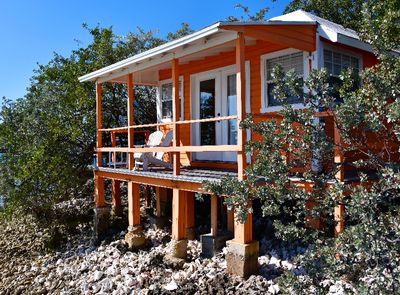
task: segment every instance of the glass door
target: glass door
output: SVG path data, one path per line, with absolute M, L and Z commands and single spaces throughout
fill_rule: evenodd
M 232 70 L 230 71 L 222 72 L 222 112 L 223 116 L 232 116 L 237 114 L 237 106 L 236 83 L 236 74 Z M 223 139 L 221 144 L 232 145 L 237 145 L 237 135 L 238 133 L 237 120 L 222 121 L 222 129 Z M 233 162 L 237 160 L 237 152 L 225 152 L 222 156 L 222 161 Z
M 195 98 L 196 118 L 201 119 L 206 119 L 220 116 L 221 112 L 220 105 L 221 107 L 220 82 L 220 76 L 216 73 L 199 75 L 196 80 L 196 89 L 194 94 Z M 203 122 L 195 124 L 194 128 L 196 136 L 196 145 L 206 146 L 213 145 L 221 145 L 221 124 L 218 122 L 212 121 L 214 122 Z M 194 154 L 194 159 L 204 161 L 222 161 L 222 152 L 199 152 Z

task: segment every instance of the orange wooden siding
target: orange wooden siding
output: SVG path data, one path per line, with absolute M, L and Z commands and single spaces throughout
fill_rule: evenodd
M 184 120 L 189 120 L 191 116 L 191 105 L 190 96 L 191 92 L 190 77 L 191 75 L 223 67 L 230 66 L 235 64 L 235 50 L 228 52 L 222 52 L 218 55 L 206 57 L 200 60 L 190 62 L 179 66 L 179 74 L 184 80 L 183 84 L 184 102 Z M 250 61 L 250 90 L 251 112 L 253 114 L 259 113 L 261 108 L 261 87 L 260 64 L 260 57 L 265 54 L 286 48 L 279 45 L 273 44 L 263 41 L 257 41 L 256 45 L 246 46 L 245 53 L 245 57 L 246 61 Z M 180 140 L 182 145 L 190 145 L 191 126 L 188 124 L 182 124 L 181 129 Z M 201 166 L 205 166 L 215 168 L 235 168 L 236 165 L 231 163 L 210 163 L 197 163 Z M 159 71 L 159 80 L 171 79 L 171 69 L 168 69 Z M 191 164 L 190 152 L 182 153 L 180 158 L 183 165 L 187 165 Z M 160 129 L 165 132 L 171 128 L 170 126 L 165 126 Z

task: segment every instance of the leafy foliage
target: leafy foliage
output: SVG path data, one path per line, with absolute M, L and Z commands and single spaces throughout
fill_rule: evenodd
M 275 237 L 284 240 L 301 240 L 309 245 L 308 250 L 297 258 L 297 262 L 305 271 L 300 275 L 288 271 L 279 278 L 282 292 L 290 294 L 323 294 L 330 293 L 394 294 L 399 288 L 400 263 L 399 258 L 400 248 L 400 201 L 399 146 L 400 58 L 392 51 L 399 46 L 399 1 L 367 1 L 353 22 L 363 25 L 362 38 L 371 42 L 379 62 L 376 66 L 362 71 L 359 78 L 361 83 L 356 81 L 352 70 L 344 71 L 341 76 L 340 102 L 335 96 L 326 70 L 312 71 L 308 79 L 304 81 L 307 91 L 303 93 L 302 84 L 294 72 L 283 73 L 279 67 L 274 70 L 274 94 L 284 105 L 279 115 L 268 121 L 256 121 L 250 117 L 242 124 L 241 128 L 249 128 L 261 137 L 259 141 L 247 143 L 246 150 L 253 155 L 254 163 L 245 170 L 246 178 L 243 182 L 232 178 L 224 179 L 221 184 L 207 182 L 204 186 L 218 194 L 232 196 L 225 199 L 228 206 L 234 206 L 239 220 L 243 222 L 249 212 L 248 203 L 259 199 L 263 215 L 273 220 Z M 341 167 L 340 163 L 333 163 L 333 156 L 336 149 L 342 150 L 347 165 L 354 168 L 356 182 L 347 184 L 334 177 Z M 321 16 L 337 21 L 332 15 L 337 14 L 343 24 L 350 13 L 342 11 L 343 3 L 356 1 L 333 1 L 339 5 L 332 8 L 331 2 L 295 1 L 295 3 L 314 3 L 319 12 L 330 9 L 329 14 Z M 337 238 L 333 238 L 332 234 L 335 223 L 333 212 L 334 207 L 344 203 L 346 210 L 346 230 Z M 296 109 L 287 102 L 287 97 L 303 97 L 305 109 Z M 337 127 L 342 141 L 335 141 L 328 132 L 329 127 Z M 312 230 L 306 227 L 317 220 L 326 225 L 318 230 Z M 332 116 L 315 118 L 314 113 L 320 111 Z
M 307 11 L 336 23 L 341 24 L 345 27 L 358 31 L 362 28 L 362 8 L 365 1 L 361 0 L 293 0 L 285 7 L 284 13 L 288 13 L 300 9 Z
M 84 28 L 89 32 L 93 39 L 89 46 L 77 48 L 67 58 L 55 53 L 53 58 L 47 65 L 39 65 L 24 98 L 13 101 L 4 98 L 0 114 L 0 145 L 4 153 L 0 159 L 0 194 L 6 198 L 8 212 L 14 212 L 18 208 L 18 212 L 32 213 L 44 221 L 51 222 L 49 210 L 58 202 L 72 197 L 91 193 L 92 187 L 83 185 L 93 177 L 88 167 L 91 163 L 95 142 L 96 115 L 95 108 L 95 90 L 92 83 L 79 83 L 78 77 L 159 45 L 167 41 L 156 37 L 152 31 L 146 32 L 139 28 L 137 33 L 130 33 L 123 37 L 114 34 L 112 28 L 90 28 L 84 23 Z M 103 84 L 103 106 L 102 123 L 105 128 L 118 127 L 126 125 L 126 86 L 117 84 Z M 139 86 L 135 88 L 135 103 L 141 107 L 135 109 L 135 124 L 141 124 L 156 122 L 155 88 Z M 168 39 L 178 38 L 192 31 L 185 23 L 176 33 L 169 33 Z M 84 191 L 85 186 L 90 191 Z

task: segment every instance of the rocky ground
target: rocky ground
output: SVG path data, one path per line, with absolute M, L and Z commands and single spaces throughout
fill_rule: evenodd
M 0 294 L 190 294 L 279 294 L 279 287 L 274 280 L 285 268 L 298 274 L 302 271 L 290 262 L 290 258 L 299 251 L 304 251 L 301 247 L 293 246 L 289 248 L 278 247 L 265 239 L 261 240 L 260 245 L 261 254 L 259 258 L 260 272 L 246 280 L 226 275 L 225 249 L 213 259 L 205 259 L 200 256 L 201 249 L 199 241 L 190 241 L 188 245 L 188 258 L 183 268 L 179 270 L 172 269 L 163 263 L 163 256 L 169 253 L 170 232 L 168 228 L 157 229 L 150 219 L 144 218 L 144 231 L 149 243 L 146 248 L 137 252 L 129 252 L 123 239 L 125 232 L 119 232 L 114 235 L 111 242 L 103 242 L 99 247 L 92 244 L 90 224 L 85 223 L 77 226 L 78 234 L 71 237 L 64 247 L 56 252 L 44 255 L 40 248 L 39 237 L 47 234 L 42 232 L 32 233 L 35 226 L 27 222 L 19 225 L 20 229 L 15 233 L 15 225 L 1 225 L 0 236 Z

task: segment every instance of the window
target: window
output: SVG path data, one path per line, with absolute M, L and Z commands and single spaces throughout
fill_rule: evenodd
M 163 83 L 162 81 L 159 91 L 159 115 L 160 121 L 167 121 L 172 119 L 172 102 L 173 98 L 172 93 L 172 82 L 168 81 L 164 81 Z M 179 85 L 179 89 L 180 103 L 181 113 L 180 117 L 183 118 L 183 107 L 182 92 L 183 84 L 181 79 L 180 78 Z
M 340 102 L 341 100 L 339 94 L 339 89 L 342 83 L 339 77 L 342 71 L 352 67 L 354 74 L 358 74 L 360 67 L 360 59 L 354 56 L 346 54 L 333 51 L 328 49 L 324 49 L 323 53 L 324 57 L 324 66 L 327 70 L 330 75 L 329 82 L 330 86 L 333 87 L 333 96 Z
M 275 66 L 280 65 L 285 73 L 290 70 L 294 70 L 298 75 L 299 79 L 303 79 L 304 73 L 304 61 L 303 52 L 297 52 L 293 53 L 265 59 L 265 74 L 264 76 L 266 90 L 265 93 L 265 99 L 267 108 L 283 105 L 278 99 L 274 97 L 273 93 L 274 85 L 272 77 L 272 73 Z M 288 97 L 288 102 L 292 104 L 301 103 L 304 99 L 301 97 Z

